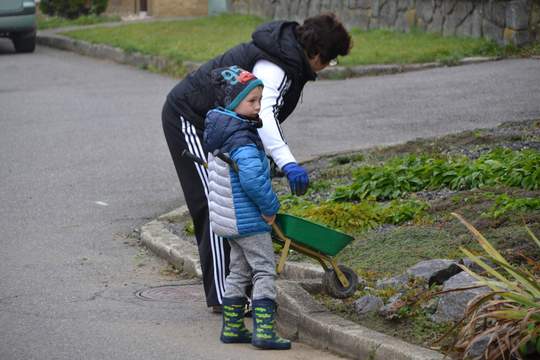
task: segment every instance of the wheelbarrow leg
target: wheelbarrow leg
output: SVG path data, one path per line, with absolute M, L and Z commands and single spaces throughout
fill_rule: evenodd
M 282 249 L 276 272 L 279 274 L 283 271 L 284 267 L 288 254 L 291 242 L 291 240 L 287 238 L 286 237 L 284 245 Z
M 282 240 L 284 243 L 281 253 L 277 268 L 276 270 L 277 274 L 279 274 L 283 271 L 286 260 L 288 256 L 289 249 L 291 244 L 291 240 L 285 236 L 284 235 L 279 227 L 274 223 L 272 226 L 274 231 L 280 240 Z

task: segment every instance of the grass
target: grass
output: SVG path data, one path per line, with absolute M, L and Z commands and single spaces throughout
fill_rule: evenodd
M 92 25 L 110 22 L 117 22 L 121 20 L 119 16 L 98 16 L 94 15 L 82 16 L 76 19 L 67 19 L 60 17 L 51 17 L 43 15 L 38 15 L 37 22 L 38 30 L 42 30 L 65 27 L 74 26 Z
M 182 21 L 163 21 L 147 23 L 128 24 L 120 27 L 91 29 L 69 32 L 64 34 L 70 37 L 95 43 L 104 43 L 131 52 L 139 52 L 145 54 L 162 56 L 177 61 L 187 61 L 203 62 L 240 43 L 250 40 L 252 31 L 264 21 L 260 18 L 251 16 L 231 15 L 222 15 Z
M 380 276 L 397 274 L 420 261 L 437 258 L 459 257 L 457 248 L 460 244 L 459 239 L 455 238 L 447 231 L 429 226 L 404 226 L 394 228 L 381 232 L 367 232 L 357 237 L 354 242 L 338 255 L 338 261 L 349 266 L 360 272 L 370 271 Z
M 162 56 L 174 61 L 186 61 L 203 62 L 216 56 L 239 43 L 249 41 L 253 30 L 266 20 L 258 17 L 232 14 L 181 21 L 166 21 L 130 24 L 112 28 L 101 28 L 71 31 L 64 34 L 70 37 L 95 43 L 104 43 L 132 52 Z M 363 31 L 354 28 L 351 32 L 354 43 L 351 54 L 339 60 L 341 64 L 346 66 L 376 64 L 401 63 L 401 64 L 440 61 L 450 64 L 464 57 L 473 56 L 505 56 L 514 54 L 529 55 L 539 52 L 537 48 L 526 50 L 501 47 L 489 40 L 460 37 L 444 37 L 440 35 L 417 30 L 407 33 L 385 30 Z
M 437 61 L 450 62 L 471 56 L 503 56 L 503 48 L 491 41 L 464 37 L 443 37 L 442 35 L 415 30 L 405 33 L 384 29 L 366 31 L 353 29 L 352 33 L 354 45 L 349 55 L 340 60 L 341 64 L 346 66 L 376 64 L 401 64 L 420 63 Z

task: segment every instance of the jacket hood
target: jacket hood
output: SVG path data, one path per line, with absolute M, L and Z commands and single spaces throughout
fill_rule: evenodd
M 210 110 L 207 114 L 205 122 L 205 128 L 203 137 L 204 145 L 204 149 L 208 152 L 213 154 L 222 153 L 229 153 L 237 147 L 250 143 L 261 144 L 258 136 L 256 123 L 241 118 L 234 112 L 221 108 Z
M 290 69 L 292 74 L 304 74 L 308 80 L 315 80 L 316 75 L 311 68 L 306 55 L 296 36 L 296 28 L 299 24 L 293 21 L 273 21 L 260 26 L 253 32 L 252 37 L 253 43 L 262 50 L 271 56 L 277 59 Z

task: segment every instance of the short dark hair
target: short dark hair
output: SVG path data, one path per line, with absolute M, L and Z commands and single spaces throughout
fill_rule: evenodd
M 301 44 L 310 59 L 319 54 L 322 63 L 328 63 L 339 55 L 343 56 L 348 54 L 351 47 L 351 37 L 343 25 L 333 13 L 326 13 L 307 18 L 302 25 L 298 26 L 296 30 L 299 43 Z

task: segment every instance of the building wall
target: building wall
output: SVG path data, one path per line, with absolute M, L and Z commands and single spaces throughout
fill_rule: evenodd
M 138 5 L 136 0 L 109 0 L 108 5 L 106 12 L 108 14 L 114 14 L 123 16 L 136 13 L 137 12 L 137 5 Z
M 148 14 L 151 16 L 160 17 L 183 16 L 204 16 L 208 15 L 208 1 L 192 0 L 148 0 Z
M 364 29 L 389 28 L 408 31 L 415 27 L 428 31 L 440 33 L 446 36 L 455 35 L 487 38 L 502 44 L 514 44 L 520 46 L 535 41 L 540 41 L 540 0 L 230 0 L 230 10 L 234 12 L 257 15 L 277 19 L 289 19 L 301 21 L 306 17 L 329 11 L 335 12 L 342 21 L 349 26 Z
M 204 16 L 208 15 L 208 1 L 192 0 L 147 0 L 148 12 L 148 16 L 161 17 L 190 16 Z M 109 4 L 106 13 L 109 14 L 117 14 L 123 16 L 139 13 L 139 0 L 109 0 Z

